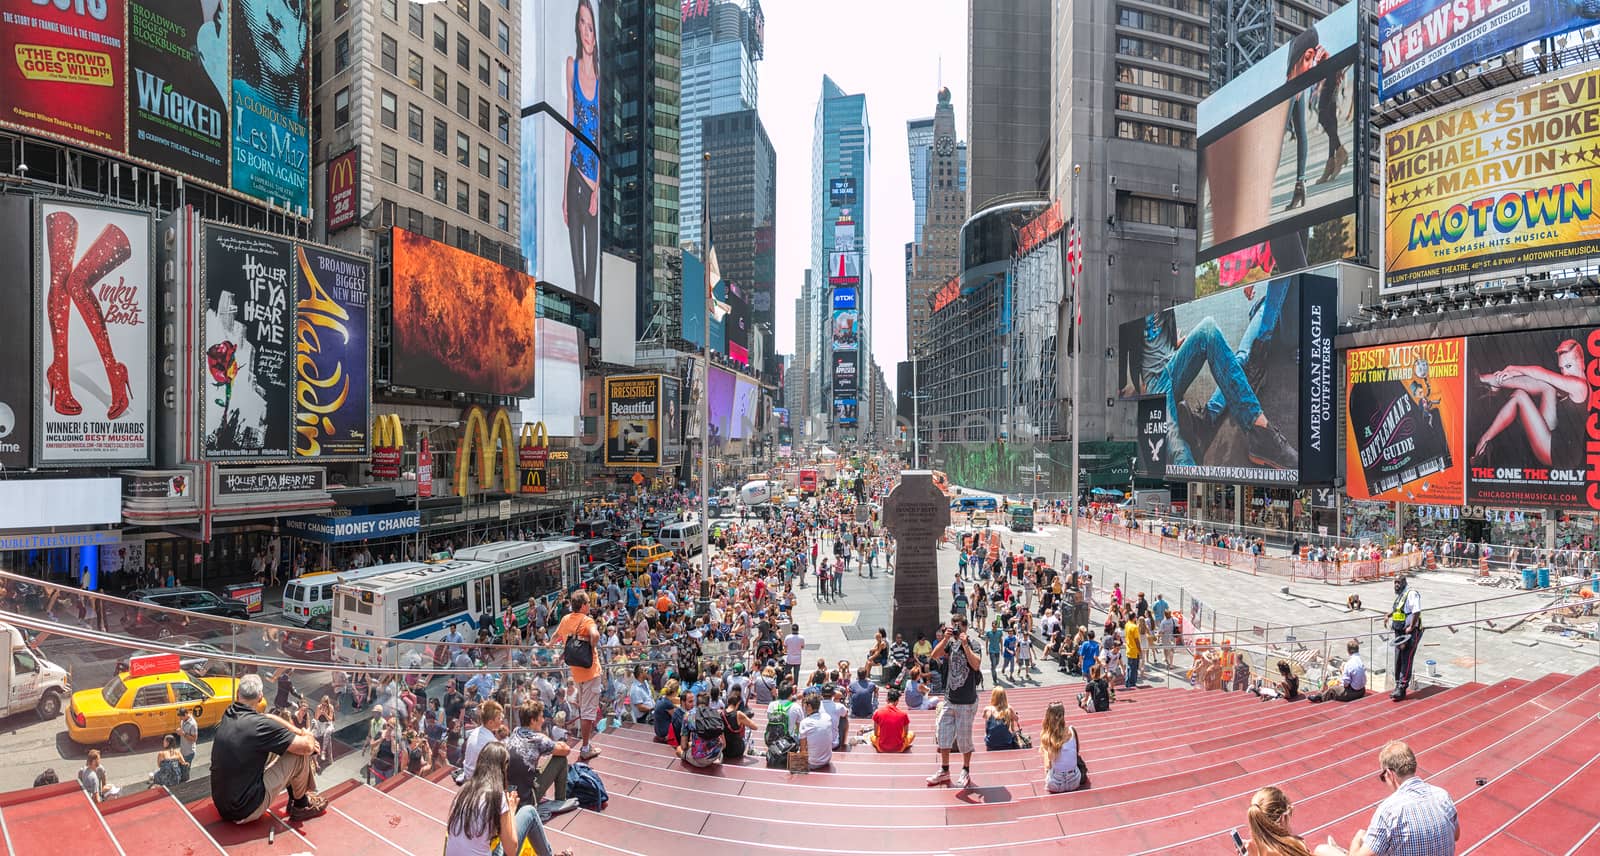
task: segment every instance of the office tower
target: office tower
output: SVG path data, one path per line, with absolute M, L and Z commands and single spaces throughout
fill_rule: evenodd
M 714 245 L 723 277 L 742 292 L 749 311 L 748 326 L 763 346 L 749 350 L 750 370 L 776 383 L 775 366 L 769 365 L 774 338 L 776 183 L 776 153 L 755 109 L 712 115 L 701 120 L 701 149 L 710 158 L 704 162 L 704 181 Z
M 683 3 L 681 120 L 680 241 L 696 245 L 702 244 L 702 121 L 715 115 L 756 109 L 758 102 L 758 62 L 764 54 L 764 17 L 759 0 L 689 0 Z M 721 260 L 721 233 L 714 226 Z
M 815 412 L 826 413 L 836 441 L 861 436 L 860 425 L 870 391 L 859 381 L 871 359 L 871 283 L 866 242 L 869 227 L 871 136 L 864 94 L 846 94 L 829 76 L 824 76 L 814 118 L 811 195 L 811 270 L 824 272 L 816 284 L 819 300 L 809 308 L 818 319 L 816 390 L 820 393 Z
M 929 145 L 919 152 L 917 141 L 923 134 L 920 120 L 908 123 L 908 141 L 912 143 L 911 159 L 917 240 L 908 254 L 906 336 L 907 355 L 922 354 L 926 349 L 926 329 L 930 310 L 929 297 L 960 271 L 959 231 L 966 216 L 967 194 L 965 184 L 967 147 L 956 140 L 956 125 L 950 90 L 944 88 L 939 91 L 935 116 L 927 126 Z
M 1040 190 L 1038 162 L 1050 132 L 1051 6 L 1071 6 L 1078 0 L 968 0 L 968 80 L 970 104 L 967 113 L 967 140 L 970 147 L 968 215 L 984 208 L 996 199 L 1024 194 L 1030 199 Z

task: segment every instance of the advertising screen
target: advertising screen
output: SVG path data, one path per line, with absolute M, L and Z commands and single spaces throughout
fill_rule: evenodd
M 856 250 L 856 236 L 857 232 L 855 223 L 849 213 L 842 213 L 836 221 L 833 229 L 834 239 L 832 247 L 835 251 Z
M 726 342 L 726 353 L 730 360 L 739 365 L 746 367 L 750 366 L 750 340 L 748 328 L 750 324 L 750 307 L 745 287 L 726 282 L 729 311 L 724 324 Z
M 327 230 L 331 234 L 353 225 L 359 217 L 359 185 L 360 175 L 359 148 L 352 148 L 330 160 L 327 167 L 325 210 Z
M 635 346 L 639 333 L 636 328 L 638 303 L 637 264 L 633 261 L 617 255 L 607 253 L 602 255 L 602 299 L 599 317 L 602 361 L 618 365 L 633 366 L 635 359 Z
M 233 167 L 232 188 L 283 207 L 307 211 L 310 205 L 309 58 L 305 5 L 290 0 L 235 0 L 232 28 Z
M 698 348 L 705 348 L 706 326 L 706 305 L 704 281 L 706 272 L 703 260 L 692 253 L 683 252 L 683 302 L 681 336 Z M 714 296 L 710 325 L 711 351 L 718 353 L 727 354 L 725 324 L 729 307 L 727 284 L 721 280 L 713 284 Z
M 852 177 L 831 178 L 829 184 L 829 202 L 831 206 L 836 207 L 853 206 L 857 201 L 857 190 L 856 179 Z
M 458 249 L 397 228 L 392 230 L 393 327 L 392 376 L 396 384 L 439 390 L 467 391 L 524 397 L 534 393 L 536 284 L 532 277 Z
M 202 342 L 203 381 L 206 392 L 202 420 L 203 453 L 208 459 L 289 458 L 293 412 L 295 263 L 291 241 L 247 231 L 212 225 L 206 227 L 203 243 L 204 327 Z
M 368 259 L 301 244 L 296 247 L 298 282 L 295 315 L 294 403 L 295 457 L 307 459 L 363 458 L 369 453 L 369 422 L 371 379 L 369 338 L 372 271 Z
M 739 374 L 735 379 L 730 426 L 732 439 L 745 439 L 756 436 L 759 425 L 759 413 L 760 387 L 755 381 Z
M 225 2 L 194 0 L 136 0 L 128 4 L 129 25 L 128 151 L 132 156 L 168 167 L 218 186 L 228 186 L 231 98 L 228 43 L 230 6 Z
M 624 466 L 653 467 L 661 464 L 661 375 L 628 375 L 607 377 L 605 381 L 605 403 L 606 441 L 604 460 L 605 466 Z
M 858 401 L 854 398 L 835 398 L 833 414 L 835 423 L 842 425 L 853 425 L 857 423 L 858 407 Z
M 127 141 L 124 120 L 128 94 L 125 41 L 127 4 L 119 2 L 69 3 L 37 3 L 30 0 L 0 0 L 0 105 L 0 123 L 114 151 L 124 151 Z
M 715 449 L 734 436 L 734 428 L 732 422 L 736 383 L 734 373 L 714 366 L 710 370 L 708 378 L 708 408 L 710 420 L 710 446 Z
M 97 465 L 147 463 L 151 456 L 152 380 L 152 272 L 150 219 L 146 213 L 84 204 L 42 200 L 37 205 L 40 228 L 35 240 L 43 263 L 37 272 L 36 330 L 40 331 L 35 435 L 40 465 Z
M 7 470 L 26 469 L 31 465 L 33 430 L 33 315 L 25 311 L 7 311 L 0 319 L 0 358 L 8 368 L 0 374 L 0 466 Z M 32 283 L 32 227 L 30 198 L 19 195 L 0 195 L 0 258 L 11 260 L 11 274 L 24 283 Z
M 1466 339 L 1452 338 L 1347 350 L 1345 396 L 1347 404 L 1345 455 L 1346 490 L 1351 498 L 1426 504 L 1461 504 L 1464 496 L 1465 460 L 1461 447 L 1465 415 L 1464 376 L 1466 365 Z
M 521 401 L 520 412 L 526 422 L 543 422 L 551 437 L 575 437 L 580 435 L 582 384 L 581 359 L 581 332 L 575 327 L 545 318 L 537 318 L 535 322 L 536 359 L 537 363 L 534 395 Z
M 1227 291 L 1157 312 L 1121 326 L 1122 364 L 1119 382 L 1125 397 L 1138 398 L 1142 454 L 1154 454 L 1150 447 L 1159 440 L 1162 466 L 1141 474 L 1179 480 L 1301 484 L 1331 481 L 1335 473 L 1333 332 L 1335 283 L 1325 277 L 1298 275 Z M 1165 428 L 1151 428 L 1158 420 Z
M 683 454 L 681 382 L 677 378 L 662 376 L 662 424 L 663 446 L 662 464 L 668 466 L 676 466 L 682 462 Z
M 522 4 L 520 97 L 521 115 L 522 253 L 540 280 L 599 303 L 598 288 L 601 161 L 599 150 L 604 85 L 598 24 L 606 12 L 604 0 L 543 0 Z
M 1464 450 L 1468 457 L 1467 501 L 1472 504 L 1600 510 L 1600 412 L 1600 400 L 1592 380 L 1600 373 L 1600 324 L 1581 327 L 1473 337 L 1466 357 L 1470 392 Z
M 1600 219 L 1594 207 L 1595 182 L 1600 176 L 1600 158 L 1591 151 L 1600 114 L 1600 68 L 1477 100 L 1385 132 L 1385 164 L 1383 290 L 1390 293 L 1500 270 L 1565 265 L 1600 249 Z
M 835 351 L 832 357 L 832 370 L 831 375 L 834 394 L 841 397 L 855 397 L 859 391 L 858 380 L 858 353 L 849 351 Z
M 1320 21 L 1218 90 L 1198 106 L 1197 126 L 1202 195 L 1196 290 L 1197 297 L 1353 255 L 1356 251 L 1357 169 L 1366 145 L 1354 135 L 1359 47 L 1356 38 L 1359 4 L 1348 4 Z
M 1382 0 L 1378 4 L 1380 48 L 1380 97 L 1386 98 L 1401 91 L 1545 37 L 1597 24 L 1598 15 L 1594 5 L 1580 0 Z
M 861 254 L 853 252 L 829 252 L 828 284 L 832 286 L 847 285 L 859 285 L 861 277 Z
M 832 293 L 832 314 L 830 328 L 830 338 L 833 351 L 855 351 L 859 349 L 859 292 L 854 288 L 837 288 Z

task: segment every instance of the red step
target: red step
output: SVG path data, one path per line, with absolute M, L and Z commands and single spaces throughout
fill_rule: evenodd
M 154 787 L 133 796 L 107 801 L 101 805 L 102 816 L 124 852 L 131 854 L 173 854 L 177 856 L 205 856 L 224 853 L 223 849 L 199 824 L 183 805 L 164 788 Z
M 123 856 L 123 850 L 119 847 L 95 806 L 74 777 L 71 781 L 49 786 L 0 794 L 0 825 L 9 841 L 10 850 L 21 856 L 61 852 L 64 837 L 69 835 L 73 856 Z

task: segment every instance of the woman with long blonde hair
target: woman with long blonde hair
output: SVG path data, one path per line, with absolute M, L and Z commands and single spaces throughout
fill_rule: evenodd
M 1047 767 L 1046 788 L 1049 793 L 1056 794 L 1079 789 L 1084 783 L 1079 764 L 1078 736 L 1074 728 L 1066 723 L 1064 705 L 1060 702 L 1052 702 L 1047 708 L 1040 728 L 1039 743 L 1040 750 Z
M 1260 788 L 1253 796 L 1247 813 L 1250 836 L 1247 852 L 1248 856 L 1312 856 L 1312 852 L 1301 838 L 1290 831 L 1289 821 L 1293 808 L 1283 790 L 1273 786 Z
M 995 687 L 992 691 L 989 705 L 983 711 L 985 726 L 985 748 L 990 751 L 1016 749 L 1020 747 L 1022 737 L 1019 719 L 1015 710 L 1010 708 L 1005 688 Z

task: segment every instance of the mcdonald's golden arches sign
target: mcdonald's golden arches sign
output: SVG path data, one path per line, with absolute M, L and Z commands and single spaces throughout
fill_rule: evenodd
M 530 494 L 541 494 L 546 492 L 546 463 L 549 457 L 548 434 L 542 421 L 534 423 L 524 423 L 519 440 L 519 462 L 522 471 L 520 492 Z
M 372 467 L 373 477 L 377 479 L 399 479 L 404 443 L 404 430 L 398 414 L 382 414 L 375 417 L 372 429 Z
M 327 165 L 326 197 L 327 229 L 330 234 L 355 224 L 358 216 L 359 200 L 359 147 L 354 147 L 329 161 Z
M 458 446 L 456 459 L 455 487 L 458 496 L 466 496 L 470 474 L 470 462 L 475 447 L 478 455 L 478 486 L 484 490 L 493 490 L 496 484 L 496 460 L 498 451 L 499 471 L 503 476 L 504 492 L 515 492 L 517 482 L 517 454 L 514 436 L 508 414 L 504 408 L 497 408 L 488 416 L 482 407 L 474 405 L 464 413 L 462 434 Z

